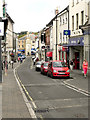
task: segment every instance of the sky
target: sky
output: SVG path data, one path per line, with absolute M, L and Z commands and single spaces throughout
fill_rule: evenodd
M 6 4 L 7 4 L 6 8 L 7 12 L 14 22 L 14 32 L 16 32 L 17 33 L 22 31 L 37 32 L 43 29 L 46 25 L 47 24 L 52 20 L 55 15 L 55 10 L 58 6 L 59 12 L 69 5 L 69 0 L 5 0 Z

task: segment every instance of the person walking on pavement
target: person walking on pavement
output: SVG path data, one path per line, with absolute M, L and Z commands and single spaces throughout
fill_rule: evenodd
M 71 60 L 70 63 L 70 68 L 72 72 L 73 69 L 73 60 Z
M 13 66 L 14 62 L 15 61 L 11 60 L 11 65 L 13 70 Z
M 86 59 L 83 61 L 83 67 L 82 65 L 84 73 L 84 77 L 86 78 L 87 71 L 88 67 L 88 63 Z
M 18 56 L 18 61 L 19 63 L 20 59 Z

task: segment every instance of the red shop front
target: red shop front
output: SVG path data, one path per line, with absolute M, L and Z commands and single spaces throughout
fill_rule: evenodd
M 59 55 L 59 60 L 63 60 L 66 61 L 67 64 L 68 51 L 68 47 L 61 46 L 57 46 L 60 48 L 58 49 Z

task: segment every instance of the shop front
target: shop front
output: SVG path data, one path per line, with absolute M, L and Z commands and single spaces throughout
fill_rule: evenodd
M 59 60 L 64 60 L 67 64 L 68 58 L 68 54 L 69 50 L 68 46 L 60 46 L 59 44 L 58 48 L 59 56 Z
M 84 57 L 83 58 L 84 54 L 84 37 L 82 36 L 80 37 L 79 35 L 78 37 L 70 38 L 69 41 L 69 45 L 68 43 L 69 49 L 69 60 L 71 60 L 72 59 L 74 63 L 74 69 L 82 69 L 82 65 Z

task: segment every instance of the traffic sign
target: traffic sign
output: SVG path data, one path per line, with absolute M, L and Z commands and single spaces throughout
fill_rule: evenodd
M 64 30 L 64 35 L 70 35 L 70 30 Z

